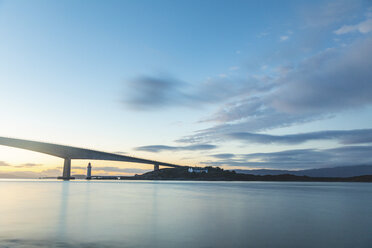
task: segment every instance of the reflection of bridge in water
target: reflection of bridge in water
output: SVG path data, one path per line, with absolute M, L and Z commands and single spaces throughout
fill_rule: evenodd
M 154 164 L 154 170 L 159 170 L 159 166 L 176 167 L 182 167 L 182 166 L 173 164 L 139 158 L 128 156 L 111 153 L 104 152 L 81 148 L 74 147 L 41 142 L 27 140 L 17 139 L 12 138 L 0 137 L 0 145 L 24 149 L 37 152 L 46 154 L 64 159 L 63 175 L 59 178 L 62 179 L 67 180 L 71 179 L 71 160 L 76 159 L 85 160 L 83 159 L 96 160 L 118 161 L 125 162 L 129 162 L 147 164 Z

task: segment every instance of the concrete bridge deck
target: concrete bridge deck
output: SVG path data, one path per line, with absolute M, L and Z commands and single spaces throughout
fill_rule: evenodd
M 158 170 L 160 166 L 175 167 L 182 167 L 184 166 L 168 163 L 152 160 L 145 159 L 105 152 L 88 149 L 69 146 L 55 144 L 35 141 L 19 139 L 3 137 L 0 137 L 0 145 L 23 149 L 46 154 L 64 159 L 63 175 L 62 175 L 61 179 L 67 180 L 71 179 L 71 159 L 78 159 L 85 160 L 83 159 L 96 160 L 103 160 L 114 161 L 129 162 L 146 164 L 150 164 L 154 165 L 154 170 Z

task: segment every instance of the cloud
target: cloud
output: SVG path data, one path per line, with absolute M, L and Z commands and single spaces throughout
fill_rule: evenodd
M 41 176 L 39 173 L 37 173 L 29 171 L 16 171 L 12 172 L 0 172 L 0 178 L 37 178 Z
M 282 35 L 284 36 L 280 36 L 280 41 L 285 41 L 289 39 L 289 36 L 287 35 Z
M 235 156 L 234 154 L 228 153 L 220 153 L 222 154 L 217 154 L 209 155 L 212 157 L 222 159 L 231 158 Z
M 40 172 L 29 171 L 25 170 L 23 171 L 18 169 L 14 171 L 9 171 L 1 173 L 0 172 L 0 177 L 3 178 L 29 178 L 50 177 L 55 177 L 59 176 L 63 173 L 62 172 L 61 168 L 56 167 L 58 168 L 52 168 L 43 170 Z M 11 167 L 15 168 L 31 168 L 41 166 L 43 166 L 40 164 L 27 163 L 25 164 L 14 166 Z M 12 166 L 8 164 L 1 161 L 0 162 L 0 166 Z
M 20 168 L 24 168 L 37 167 L 42 166 L 42 164 L 27 163 L 25 164 L 14 166 L 15 167 Z
M 251 94 L 246 95 L 240 99 L 225 104 L 212 116 L 206 120 L 221 123 L 210 128 L 198 131 L 194 134 L 177 140 L 183 142 L 211 142 L 229 133 L 240 132 L 254 132 L 293 125 L 328 118 L 347 109 L 355 109 L 372 105 L 372 85 L 371 81 L 372 75 L 372 37 L 353 42 L 350 46 L 328 49 L 302 61 L 298 65 L 288 68 L 286 73 L 279 73 L 276 78 L 265 79 L 271 87 L 266 91 L 259 91 L 250 90 Z
M 285 41 L 289 40 L 290 37 L 293 33 L 293 31 L 289 30 L 288 29 L 287 34 L 280 36 L 280 41 Z
M 245 132 L 228 134 L 227 137 L 235 140 L 239 140 L 251 143 L 255 143 L 270 144 L 274 143 L 279 144 L 299 144 L 303 143 L 307 141 L 316 140 L 336 140 L 342 144 L 353 144 L 372 143 L 372 129 L 359 129 L 355 130 L 331 130 L 315 132 L 304 133 L 285 135 L 274 135 L 253 133 Z
M 372 86 L 371 82 L 372 74 L 372 60 L 370 59 L 372 55 L 372 39 L 370 38 L 365 40 L 356 42 L 345 48 L 333 49 L 329 49 L 304 61 L 295 69 L 279 80 L 281 87 L 266 99 L 266 103 L 276 110 L 281 112 L 299 114 L 297 113 L 320 114 L 343 110 L 348 108 L 359 107 L 371 104 L 372 100 L 370 96 L 372 92 Z
M 293 70 L 293 67 L 291 66 L 286 65 L 282 66 L 279 66 L 275 68 L 275 71 L 281 76 L 285 76 L 285 75 Z
M 231 71 L 235 71 L 240 69 L 240 67 L 238 66 L 233 66 L 228 69 Z
M 304 20 L 306 27 L 316 28 L 329 26 L 333 24 L 338 23 L 342 21 L 352 13 L 360 9 L 362 1 L 358 0 L 353 1 L 343 0 L 333 0 L 335 1 L 322 2 L 319 4 L 313 4 L 305 5 L 303 9 L 299 12 Z
M 62 172 L 61 168 L 57 168 L 59 167 L 55 168 L 54 168 L 43 170 L 39 173 L 43 176 L 51 177 L 60 176 L 61 176 Z
M 203 163 L 207 165 L 243 167 L 255 168 L 290 169 L 321 168 L 334 166 L 353 165 L 372 164 L 372 146 L 345 146 L 343 147 L 328 149 L 305 149 L 287 150 L 278 152 L 264 153 L 240 154 L 236 154 L 233 159 L 222 159 L 218 161 L 209 161 Z
M 209 144 L 196 144 L 198 145 L 180 146 L 171 146 L 159 145 L 143 146 L 135 148 L 135 150 L 141 151 L 152 152 L 154 153 L 164 151 L 190 151 L 207 150 L 211 150 L 217 148 L 217 146 Z
M 364 34 L 368 33 L 372 31 L 372 19 L 368 19 L 355 25 L 345 25 L 338 29 L 334 31 L 335 34 L 340 35 L 349 33 L 354 32 L 359 32 L 363 34 Z
M 0 161 L 0 166 L 5 166 L 3 167 L 7 166 L 11 166 L 9 164 L 3 161 Z
M 117 151 L 115 152 L 113 152 L 113 153 L 121 155 L 126 155 L 129 153 L 125 152 Z
M 126 107 L 135 110 L 140 110 L 144 111 L 164 109 L 175 107 L 199 108 L 207 105 L 224 102 L 232 98 L 241 96 L 242 97 L 248 94 L 265 91 L 273 86 L 260 80 L 253 76 L 246 78 L 228 77 L 224 73 L 214 78 L 207 80 L 200 84 L 194 85 L 184 82 L 180 80 L 168 77 L 155 77 L 143 76 L 136 80 L 126 83 L 127 90 L 123 101 Z
M 236 109 L 229 111 L 220 116 L 216 115 L 209 120 L 215 120 L 216 116 L 218 121 L 224 123 L 209 128 L 196 131 L 194 134 L 186 136 L 176 140 L 176 142 L 185 143 L 196 143 L 207 142 L 222 141 L 226 140 L 226 135 L 233 133 L 254 131 L 259 131 L 281 127 L 291 126 L 291 125 L 309 122 L 323 118 L 319 116 L 306 114 L 291 114 L 276 112 L 272 109 L 258 108 L 256 113 L 252 114 L 248 113 L 251 106 L 247 108 L 242 107 L 240 111 Z M 244 121 L 237 122 L 231 121 L 231 119 L 236 120 L 242 120 Z
M 262 32 L 258 34 L 257 37 L 257 38 L 261 38 L 269 35 L 271 34 L 268 32 Z
M 139 78 L 128 83 L 129 88 L 125 98 L 124 99 L 124 103 L 129 107 L 133 109 L 139 110 L 156 109 L 168 106 L 171 104 L 174 105 L 179 105 L 190 104 L 192 101 L 192 96 L 183 90 L 188 86 L 185 82 L 180 81 L 170 77 L 151 77 L 143 76 Z
M 113 172 L 133 173 L 143 173 L 148 171 L 150 170 L 135 168 L 128 168 L 110 167 L 93 167 L 94 171 L 98 171 Z

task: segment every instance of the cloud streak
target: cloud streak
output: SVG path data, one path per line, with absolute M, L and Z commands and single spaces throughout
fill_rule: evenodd
M 207 150 L 211 150 L 217 148 L 217 146 L 209 144 L 196 144 L 198 145 L 180 146 L 173 146 L 157 145 L 143 146 L 135 148 L 135 150 L 140 151 L 152 152 L 155 153 L 165 151 L 194 151 Z
M 27 163 L 26 164 L 18 165 L 13 167 L 20 168 L 29 168 L 42 166 L 41 164 Z
M 327 118 L 348 109 L 355 109 L 372 105 L 372 85 L 371 81 L 372 75 L 372 48 L 372 37 L 353 42 L 350 46 L 329 49 L 304 60 L 296 66 L 290 68 L 286 73 L 282 74 L 271 80 L 273 86 L 264 93 L 248 95 L 242 99 L 231 101 L 223 107 L 207 120 L 220 123 L 210 128 L 198 131 L 193 135 L 177 140 L 183 142 L 210 142 L 221 138 L 230 133 L 243 132 L 255 132 L 304 123 Z
M 150 170 L 135 168 L 128 168 L 110 167 L 93 167 L 94 171 L 98 171 L 113 172 L 131 173 L 143 173 L 148 171 Z
M 282 35 L 284 36 L 280 36 L 280 41 L 285 41 L 289 39 L 289 36 L 287 35 Z
M 142 76 L 135 80 L 126 83 L 127 88 L 127 92 L 124 97 L 124 105 L 130 109 L 145 111 L 150 111 L 175 107 L 199 108 L 208 105 L 216 103 L 224 102 L 235 97 L 243 97 L 254 93 L 268 91 L 273 85 L 263 82 L 255 77 L 244 78 L 229 77 L 221 76 L 207 80 L 201 84 L 193 85 L 174 78 L 165 76 L 157 77 Z
M 368 19 L 355 25 L 345 25 L 338 29 L 334 31 L 335 34 L 340 35 L 341 35 L 354 32 L 358 32 L 364 34 L 366 34 L 372 31 L 372 19 Z
M 9 164 L 3 161 L 0 161 L 0 166 L 2 167 L 11 166 Z
M 357 0 L 356 1 L 338 0 L 333 1 L 323 2 L 319 4 L 304 5 L 304 10 L 300 11 L 302 19 L 303 18 L 307 27 L 316 28 L 323 28 L 331 25 L 340 22 L 356 10 L 361 7 L 361 1 Z
M 214 154 L 209 156 L 220 159 L 225 159 L 232 158 L 236 155 L 229 153 L 222 153 L 218 154 Z
M 246 132 L 236 133 L 232 133 L 225 136 L 234 140 L 239 140 L 244 141 L 250 143 L 273 144 L 289 144 L 291 145 L 296 144 L 300 144 L 308 141 L 319 140 L 335 140 L 342 144 L 355 144 L 372 143 L 372 129 L 359 129 L 355 130 L 331 130 L 315 132 L 304 133 L 285 135 L 275 135 L 252 133 Z
M 188 85 L 184 82 L 174 78 L 166 76 L 160 77 L 156 77 L 142 76 L 132 81 L 127 82 L 128 88 L 127 94 L 125 96 L 124 100 L 124 104 L 128 107 L 135 110 L 151 110 L 168 107 L 172 104 L 173 106 L 186 105 L 190 105 L 193 101 L 192 96 L 184 90 Z
M 230 166 L 237 167 L 260 168 L 285 169 L 324 168 L 334 166 L 355 165 L 372 164 L 372 146 L 345 146 L 343 147 L 328 149 L 305 149 L 287 150 L 278 152 L 264 153 L 236 154 L 234 158 L 228 159 L 223 158 L 217 161 L 213 161 L 203 162 L 207 165 Z

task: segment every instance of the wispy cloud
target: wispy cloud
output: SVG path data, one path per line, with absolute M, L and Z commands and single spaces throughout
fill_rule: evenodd
M 217 146 L 209 144 L 196 144 L 198 145 L 180 146 L 173 146 L 157 145 L 143 146 L 135 148 L 135 150 L 141 151 L 152 152 L 157 153 L 155 152 L 168 151 L 192 151 L 207 150 L 211 150 L 217 148 Z
M 0 161 L 0 166 L 5 166 L 3 167 L 7 166 L 11 166 L 9 164 L 3 161 Z
M 349 108 L 364 106 L 372 103 L 372 98 L 369 97 L 372 92 L 372 84 L 370 84 L 372 61 L 369 59 L 372 54 L 372 40 L 371 38 L 362 41 L 358 41 L 347 47 L 341 48 L 328 49 L 309 59 L 304 60 L 298 67 L 284 77 L 279 79 L 282 86 L 267 99 L 272 107 L 281 112 L 288 113 L 295 113 L 322 114 L 326 112 L 340 111 Z
M 60 176 L 62 172 L 62 169 L 58 167 L 54 168 L 53 168 L 42 170 L 39 175 L 40 177 L 40 175 L 45 176 Z
M 300 11 L 301 15 L 304 19 L 306 27 L 318 28 L 321 27 L 326 27 L 336 23 L 340 22 L 346 18 L 352 13 L 357 10 L 360 9 L 362 1 L 358 0 L 353 1 L 343 0 L 336 0 L 332 1 L 326 2 L 321 2 L 318 4 L 310 4 L 303 6 L 302 12 Z
M 369 81 L 372 77 L 372 48 L 372 37 L 354 42 L 350 46 L 328 49 L 314 56 L 304 60 L 295 67 L 289 68 L 287 72 L 273 79 L 268 79 L 276 85 L 266 92 L 258 94 L 249 94 L 241 100 L 231 101 L 225 105 L 208 120 L 222 123 L 213 127 L 198 131 L 193 135 L 180 139 L 181 142 L 210 142 L 217 138 L 229 133 L 240 132 L 254 132 L 308 122 L 325 118 L 348 109 L 356 109 L 372 104 L 372 85 Z
M 231 71 L 236 71 L 240 69 L 240 67 L 238 66 L 232 66 L 228 69 Z
M 368 19 L 364 21 L 354 25 L 345 25 L 338 29 L 334 31 L 335 34 L 340 35 L 349 33 L 354 32 L 359 32 L 363 34 L 364 34 L 368 33 L 372 31 L 372 19 Z
M 172 104 L 173 106 L 186 105 L 192 104 L 195 99 L 184 89 L 188 87 L 188 84 L 182 81 L 167 76 L 161 77 L 152 77 L 144 76 L 132 81 L 126 83 L 129 85 L 128 90 L 123 100 L 124 100 L 125 105 L 133 109 L 140 110 L 150 110 L 168 107 Z
M 236 155 L 229 153 L 219 153 L 221 154 L 217 154 L 209 155 L 212 157 L 222 159 L 226 159 L 234 157 Z
M 319 168 L 347 165 L 353 165 L 372 164 L 372 146 L 344 146 L 344 147 L 329 149 L 305 149 L 287 150 L 278 152 L 262 153 L 240 154 L 236 154 L 234 158 L 228 159 L 223 158 L 218 161 L 208 161 L 203 164 L 210 165 L 227 166 L 255 168 L 292 169 Z
M 61 168 L 58 167 L 54 168 L 45 169 L 39 172 L 32 171 L 28 171 L 27 169 L 30 168 L 37 167 L 43 165 L 30 163 L 16 166 L 12 166 L 6 163 L 5 164 L 5 166 L 10 166 L 18 169 L 13 171 L 9 171 L 0 173 L 0 177 L 5 178 L 37 178 L 46 176 L 47 177 L 55 177 L 59 176 L 63 173 L 62 172 Z M 0 162 L 0 166 L 5 162 Z M 19 168 L 22 168 L 26 169 L 26 170 L 22 170 Z
M 324 131 L 303 133 L 286 135 L 274 135 L 253 133 L 245 132 L 237 133 L 233 133 L 226 135 L 229 139 L 239 140 L 251 143 L 274 144 L 272 143 L 281 144 L 299 144 L 303 143 L 307 141 L 316 140 L 335 140 L 342 144 L 355 144 L 372 143 L 372 129 L 359 129 L 355 130 L 330 130 Z
M 289 36 L 287 35 L 282 35 L 284 36 L 280 36 L 280 41 L 285 41 L 289 39 Z
M 247 95 L 259 91 L 264 91 L 273 86 L 254 77 L 245 78 L 229 77 L 225 74 L 222 74 L 217 77 L 207 80 L 201 84 L 194 85 L 169 77 L 142 77 L 126 84 L 128 88 L 127 93 L 124 98 L 124 105 L 131 109 L 147 111 L 163 109 L 175 107 L 180 107 L 199 108 L 205 105 L 223 102 L 235 97 Z
M 269 35 L 271 34 L 268 32 L 262 32 L 258 34 L 257 37 L 257 38 L 261 38 Z
M 148 171 L 150 170 L 135 168 L 128 168 L 110 167 L 94 167 L 94 171 L 98 171 L 113 172 L 131 173 L 143 173 Z
M 113 152 L 113 153 L 121 155 L 126 155 L 129 153 L 125 152 L 117 151 L 115 152 Z
M 18 165 L 13 167 L 21 168 L 25 168 L 38 167 L 43 165 L 41 164 L 27 163 L 26 164 Z

